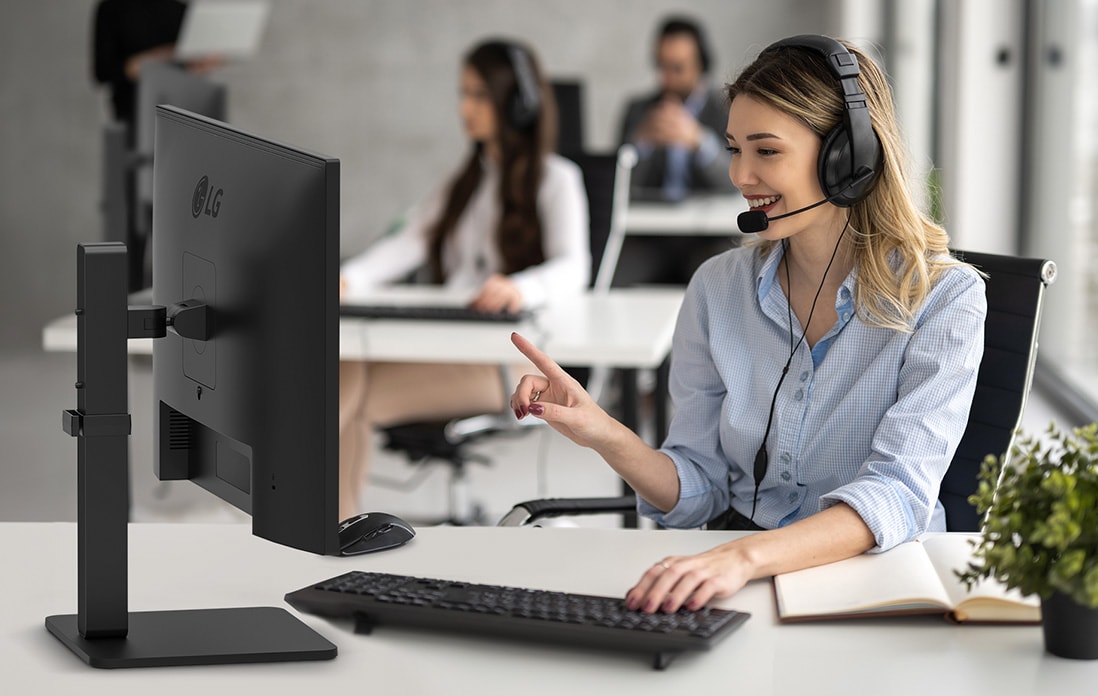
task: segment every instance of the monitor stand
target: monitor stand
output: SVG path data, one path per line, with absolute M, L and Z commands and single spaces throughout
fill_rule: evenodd
M 127 530 L 129 503 L 128 441 L 130 430 L 126 341 L 130 338 L 165 336 L 167 310 L 162 307 L 127 307 L 127 252 L 124 243 L 79 244 L 77 252 L 78 408 L 63 413 L 63 428 L 78 441 L 78 614 L 49 616 L 45 621 L 47 630 L 92 667 L 115 668 L 334 659 L 338 648 L 284 609 L 269 607 L 132 612 L 127 611 Z

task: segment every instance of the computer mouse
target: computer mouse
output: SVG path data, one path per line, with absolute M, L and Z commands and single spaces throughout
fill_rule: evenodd
M 395 515 L 378 512 L 369 512 L 350 517 L 341 523 L 338 531 L 340 554 L 346 556 L 379 551 L 402 545 L 415 536 L 414 528 L 408 523 Z

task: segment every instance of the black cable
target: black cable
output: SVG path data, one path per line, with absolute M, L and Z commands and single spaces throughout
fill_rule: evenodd
M 852 211 L 848 211 L 847 219 L 837 241 L 813 300 L 808 318 L 803 327 L 801 335 L 796 344 L 791 344 L 790 354 L 782 371 L 776 387 L 773 393 L 766 427 L 760 446 L 756 453 L 753 465 L 754 490 L 751 514 L 749 520 L 753 522 L 757 507 L 759 491 L 768 469 L 768 455 L 766 444 L 772 427 L 778 393 L 791 365 L 795 353 L 804 340 L 813 317 L 817 302 L 846 230 L 849 226 Z M 792 340 L 792 320 L 791 299 L 792 287 L 788 259 L 789 247 L 783 238 L 783 262 L 785 266 L 787 282 L 787 315 L 791 342 Z

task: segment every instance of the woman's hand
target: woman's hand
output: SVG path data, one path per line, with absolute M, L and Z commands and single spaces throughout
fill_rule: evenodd
M 700 609 L 713 599 L 731 596 L 745 585 L 755 575 L 741 544 L 734 541 L 697 555 L 665 558 L 646 571 L 637 584 L 626 595 L 626 608 L 652 613 L 658 611 L 672 613 L 683 607 L 692 611 Z
M 626 595 L 626 607 L 647 612 L 673 612 L 684 606 L 689 610 L 700 609 L 713 599 L 727 597 L 738 591 L 751 579 L 765 577 L 829 563 L 858 555 L 874 547 L 874 535 L 856 511 L 844 503 L 840 503 L 787 526 L 748 535 L 696 555 L 665 558 L 646 571 L 637 584 Z
M 521 292 L 517 285 L 506 276 L 499 274 L 493 274 L 485 282 L 469 304 L 473 309 L 483 312 L 516 312 L 522 307 L 523 301 Z
M 620 424 L 606 413 L 587 393 L 581 385 L 550 358 L 518 333 L 511 333 L 512 342 L 543 374 L 528 374 L 523 376 L 511 397 L 510 404 L 519 420 L 529 413 L 544 420 L 552 427 L 579 445 L 597 449 Z

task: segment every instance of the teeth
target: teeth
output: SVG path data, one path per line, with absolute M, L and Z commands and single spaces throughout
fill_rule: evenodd
M 781 195 L 771 196 L 771 197 L 756 199 L 751 199 L 749 202 L 749 207 L 754 208 L 760 207 L 772 204 L 780 199 Z

